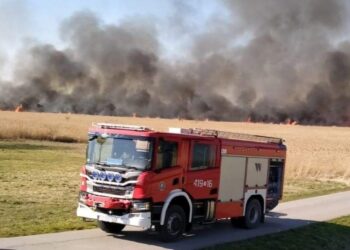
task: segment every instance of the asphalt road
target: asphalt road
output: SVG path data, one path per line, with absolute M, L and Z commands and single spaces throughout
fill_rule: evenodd
M 106 234 L 98 229 L 86 230 L 18 237 L 0 239 L 0 249 L 35 250 L 48 250 L 62 249 L 66 250 L 79 249 L 102 249 L 107 250 L 111 249 L 115 250 L 130 249 L 136 250 L 141 249 L 196 249 L 221 243 L 246 239 L 258 236 L 282 231 L 306 225 L 316 221 L 324 221 L 346 215 L 350 215 L 350 191 L 283 203 L 282 203 L 266 218 L 266 222 L 261 227 L 252 230 L 248 230 L 233 228 L 228 221 L 221 221 L 214 224 L 196 227 L 190 235 L 186 235 L 183 239 L 173 243 L 162 243 L 158 241 L 154 232 L 144 231 L 132 227 L 128 227 L 119 235 Z

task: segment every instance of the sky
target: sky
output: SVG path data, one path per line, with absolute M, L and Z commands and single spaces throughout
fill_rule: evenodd
M 129 18 L 142 18 L 153 19 L 156 24 L 159 31 L 159 39 L 162 44 L 163 56 L 174 57 L 179 55 L 184 43 L 186 43 L 186 36 L 174 38 L 174 34 L 169 33 L 170 32 L 163 24 L 169 20 L 175 15 L 185 11 L 190 13 L 189 18 L 186 22 L 192 24 L 192 28 L 198 31 L 205 28 L 206 21 L 216 13 L 221 10 L 222 6 L 216 1 L 195 0 L 191 1 L 176 0 L 164 1 L 142 0 L 130 0 L 126 1 L 120 0 L 86 0 L 82 1 L 76 0 L 65 1 L 55 0 L 46 1 L 40 0 L 0 0 L 0 69 L 4 78 L 9 77 L 13 61 L 17 52 L 26 44 L 32 42 L 47 43 L 52 44 L 58 48 L 64 48 L 65 44 L 60 37 L 59 30 L 60 24 L 75 13 L 81 11 L 90 11 L 94 13 L 106 24 L 117 24 L 122 21 Z

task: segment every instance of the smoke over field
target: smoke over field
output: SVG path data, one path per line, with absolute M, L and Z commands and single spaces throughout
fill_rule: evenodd
M 205 119 L 238 121 L 247 120 L 269 122 L 284 122 L 289 119 L 305 124 L 350 125 L 350 40 L 344 36 L 349 30 L 347 26 L 349 13 L 346 1 L 334 0 L 325 1 L 313 0 L 300 1 L 274 0 L 261 1 L 257 0 L 229 0 L 220 2 L 226 11 L 226 16 L 218 13 L 209 20 L 205 30 L 198 31 L 186 26 L 188 11 L 177 12 L 167 25 L 181 36 L 183 32 L 189 40 L 185 56 L 175 60 L 162 56 L 158 24 L 150 19 L 131 18 L 117 25 L 106 24 L 91 12 L 79 12 L 62 22 L 60 32 L 67 46 L 64 50 L 49 44 L 35 44 L 25 47 L 17 59 L 13 82 L 1 82 L 0 109 L 13 109 L 21 103 L 24 110 L 114 115 L 131 115 L 135 113 L 140 116 L 180 117 L 190 119 Z M 184 2 L 175 2 L 175 5 L 184 5 Z

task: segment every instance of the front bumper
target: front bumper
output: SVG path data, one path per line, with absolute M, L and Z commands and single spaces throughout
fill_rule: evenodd
M 106 213 L 97 212 L 93 210 L 89 207 L 81 203 L 78 204 L 77 212 L 77 216 L 90 219 L 94 219 L 107 222 L 116 223 L 127 225 L 135 226 L 144 228 L 145 229 L 149 229 L 151 226 L 151 212 L 129 213 L 121 216 L 105 214 Z

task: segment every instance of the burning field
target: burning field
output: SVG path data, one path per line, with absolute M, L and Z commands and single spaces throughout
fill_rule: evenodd
M 173 119 L 123 117 L 80 115 L 70 114 L 38 113 L 24 112 L 19 113 L 4 111 L 0 111 L 0 139 L 26 139 L 71 142 L 85 142 L 87 137 L 87 130 L 92 122 L 105 122 L 144 125 L 157 130 L 167 131 L 168 127 L 178 127 L 189 128 L 193 127 L 213 129 L 236 132 L 281 137 L 285 139 L 288 148 L 287 163 L 287 177 L 288 181 L 294 179 L 306 179 L 333 180 L 350 183 L 350 170 L 349 166 L 350 158 L 350 128 L 346 127 L 305 126 L 299 125 L 273 124 L 233 122 L 197 121 Z
M 0 109 L 13 110 L 20 104 L 24 110 L 46 112 L 64 112 L 107 115 L 130 116 L 135 113 L 142 117 L 153 117 L 231 121 L 243 121 L 350 126 L 350 42 L 344 35 L 348 33 L 348 7 L 345 1 L 338 0 L 324 1 L 313 0 L 305 1 L 220 1 L 222 11 L 208 20 L 204 30 L 193 29 L 186 21 L 192 13 L 186 10 L 186 3 L 179 1 L 174 3 L 175 14 L 160 27 L 156 20 L 145 18 L 130 18 L 117 24 L 107 24 L 91 12 L 79 12 L 64 21 L 61 25 L 60 32 L 62 40 L 66 46 L 62 49 L 50 44 L 32 43 L 18 53 L 11 82 L 0 79 Z M 187 42 L 180 46 L 178 57 L 166 57 L 160 36 L 163 29 L 168 30 L 174 38 L 184 37 Z

